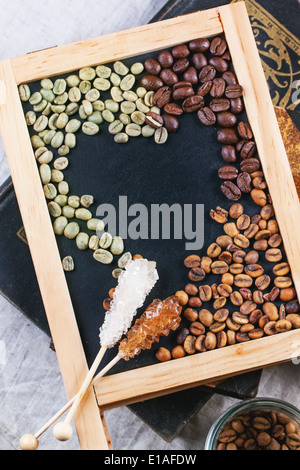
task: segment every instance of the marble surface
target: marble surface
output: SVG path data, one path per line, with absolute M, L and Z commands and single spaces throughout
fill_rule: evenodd
M 49 347 L 49 338 L 26 318 L 4 298 L 0 298 L 0 450 L 17 450 L 20 436 L 27 432 L 35 432 L 66 403 L 66 396 L 55 353 Z M 52 0 L 48 3 L 37 0 L 0 0 L 1 13 L 0 18 L 0 60 L 24 54 L 31 51 L 81 40 L 147 23 L 165 4 L 166 0 L 111 0 L 107 2 L 103 0 Z M 138 449 L 159 450 L 202 450 L 206 436 L 211 425 L 222 412 L 238 400 L 215 395 L 170 444 L 166 442 L 150 429 L 125 407 L 106 412 L 106 418 L 115 450 L 134 450 Z M 299 389 L 300 385 L 299 366 L 289 363 L 266 369 L 263 374 L 258 395 L 281 398 L 300 407 Z M 40 450 L 80 450 L 76 435 L 67 443 L 60 443 L 54 439 L 51 432 L 47 432 L 40 440 Z M 10 174 L 1 139 L 0 140 L 0 185 Z

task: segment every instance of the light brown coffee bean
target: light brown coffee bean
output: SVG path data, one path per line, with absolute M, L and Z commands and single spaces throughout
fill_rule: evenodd
M 227 309 L 222 308 L 222 309 L 217 310 L 213 316 L 215 322 L 221 323 L 226 321 L 229 315 L 229 310 Z
M 251 287 L 253 283 L 253 279 L 249 276 L 245 274 L 239 274 L 235 276 L 234 283 L 237 287 Z
M 192 269 L 191 270 L 189 273 L 189 279 L 194 282 L 200 282 L 204 279 L 206 274 L 204 270 L 198 267 L 196 267 Z
M 259 328 L 257 328 L 253 330 L 248 333 L 249 338 L 254 339 L 259 339 L 263 337 L 264 336 L 264 332 L 263 329 Z
M 256 264 L 259 259 L 259 253 L 257 251 L 253 250 L 249 251 L 245 257 L 245 260 L 246 264 L 251 264 L 249 265 Z
M 264 268 L 261 265 L 257 264 L 248 264 L 245 268 L 244 270 L 245 274 L 249 275 L 250 277 L 255 278 L 262 276 L 264 272 Z
M 187 268 L 191 269 L 195 267 L 199 267 L 200 266 L 201 258 L 197 255 L 190 255 L 185 259 L 184 264 Z
M 235 441 L 235 440 L 237 436 L 236 431 L 233 429 L 232 429 L 229 428 L 222 431 L 219 436 L 218 439 L 221 443 L 225 443 L 226 444 Z
M 281 319 L 276 322 L 275 328 L 279 333 L 282 332 L 286 332 L 292 329 L 292 324 L 289 320 L 285 319 Z
M 243 314 L 240 312 L 233 312 L 232 316 L 232 320 L 237 324 L 239 325 L 243 325 L 249 323 L 249 319 L 247 315 Z
M 208 247 L 207 252 L 208 257 L 213 258 L 215 258 L 219 256 L 221 252 L 221 248 L 217 243 L 213 243 Z
M 214 300 L 213 307 L 216 310 L 220 309 L 224 307 L 226 303 L 226 297 L 218 297 Z
M 230 237 L 233 239 L 235 237 L 240 233 L 236 225 L 237 224 L 233 222 L 229 222 L 225 224 L 224 224 L 223 228 L 225 233 Z
M 208 310 L 207 309 L 203 309 L 199 311 L 199 319 L 200 321 L 204 326 L 209 327 L 213 324 L 214 320 L 212 313 Z
M 230 299 L 233 305 L 237 306 L 241 306 L 243 304 L 244 300 L 242 296 L 239 292 L 235 291 L 230 295 Z
M 212 263 L 211 268 L 213 273 L 218 275 L 223 274 L 227 272 L 228 272 L 229 268 L 228 264 L 226 262 L 222 261 L 216 261 Z
M 185 292 L 189 295 L 194 296 L 198 294 L 198 290 L 197 286 L 196 286 L 193 284 L 189 284 L 185 286 Z
M 206 335 L 201 335 L 197 337 L 195 343 L 195 347 L 198 352 L 205 352 L 206 350 L 205 343 Z
M 244 212 L 244 208 L 243 208 L 242 204 L 238 203 L 231 205 L 229 212 L 230 217 L 234 219 L 237 219 L 242 216 Z
M 264 290 L 268 288 L 270 284 L 271 280 L 270 276 L 269 276 L 265 274 L 263 275 L 258 277 L 255 281 L 255 283 L 256 287 L 260 290 Z
M 181 345 L 177 345 L 179 346 L 174 347 L 171 352 L 172 358 L 175 359 L 183 358 L 186 354 L 183 346 Z
M 266 193 L 262 190 L 261 190 L 254 188 L 251 192 L 251 196 L 254 202 L 259 206 L 265 206 L 267 203 L 267 197 Z
M 244 237 L 245 235 L 248 239 L 252 239 L 257 234 L 259 230 L 259 226 L 257 224 L 251 223 L 249 227 L 244 232 Z
M 196 310 L 192 308 L 186 308 L 183 313 L 185 318 L 189 321 L 191 322 L 195 322 L 198 318 L 198 314 L 197 310 Z
M 283 262 L 283 263 L 278 264 L 274 266 L 273 271 L 274 275 L 279 277 L 284 276 L 290 272 L 290 267 L 288 263 L 287 262 Z
M 181 290 L 182 291 L 177 291 L 175 295 L 176 295 L 177 298 L 180 305 L 183 306 L 187 304 L 189 299 L 189 297 L 187 293 L 185 291 Z
M 203 257 L 202 257 L 200 266 L 206 274 L 209 274 L 211 272 L 211 268 L 212 260 L 210 257 L 205 256 Z
M 242 274 L 244 270 L 244 265 L 241 263 L 232 263 L 229 268 L 231 273 L 234 275 Z
M 217 339 L 215 333 L 211 331 L 210 331 L 206 334 L 205 343 L 205 348 L 208 350 L 212 350 L 216 348 L 217 343 Z
M 229 317 L 226 321 L 226 325 L 229 329 L 230 330 L 236 332 L 238 332 L 241 326 L 240 324 L 236 323 L 233 319 Z
M 212 291 L 210 286 L 208 285 L 204 285 L 199 287 L 199 296 L 202 302 L 207 302 L 211 300 L 212 296 Z
M 240 310 L 241 313 L 246 315 L 250 315 L 257 307 L 257 304 L 251 300 L 247 300 L 241 305 Z
M 267 315 L 268 319 L 271 321 L 276 321 L 279 319 L 279 315 L 277 306 L 271 302 L 266 302 L 262 307 L 262 309 L 265 315 Z
M 232 287 L 230 285 L 226 284 L 219 284 L 221 285 L 217 286 L 217 290 L 220 296 L 223 297 L 229 297 L 232 292 Z
M 273 248 L 278 248 L 282 243 L 282 238 L 279 233 L 274 233 L 276 234 L 271 235 L 269 239 L 268 240 L 268 245 Z
M 193 322 L 190 326 L 190 333 L 195 336 L 205 335 L 205 327 L 202 323 L 198 322 Z
M 274 284 L 277 288 L 282 289 L 288 288 L 292 286 L 293 283 L 291 278 L 290 277 L 286 277 L 282 276 L 280 277 L 276 277 L 274 281 Z
M 196 350 L 195 345 L 196 337 L 192 335 L 188 335 L 185 340 L 183 345 L 184 349 L 187 354 L 191 355 L 195 354 Z
M 280 249 L 276 248 L 271 248 L 266 251 L 265 256 L 266 260 L 270 262 L 277 262 L 281 261 L 282 257 L 282 253 Z
M 234 243 L 239 247 L 245 249 L 249 247 L 250 243 L 249 239 L 244 235 L 243 234 L 239 234 L 234 237 Z
M 171 353 L 168 349 L 161 347 L 160 347 L 156 353 L 156 357 L 159 361 L 163 362 L 167 362 L 167 361 L 171 360 Z

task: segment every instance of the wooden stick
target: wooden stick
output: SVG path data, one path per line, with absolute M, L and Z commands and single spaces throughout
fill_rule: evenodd
M 72 403 L 71 408 L 67 416 L 64 421 L 56 424 L 53 430 L 53 434 L 55 438 L 61 441 L 67 441 L 72 437 L 73 431 L 70 423 L 87 389 L 90 384 L 102 358 L 107 348 L 106 347 L 104 352 L 102 347 L 94 362 L 79 392 Z M 118 354 L 109 364 L 100 371 L 96 378 L 98 379 L 104 376 L 108 371 L 112 369 L 114 365 L 122 359 Z

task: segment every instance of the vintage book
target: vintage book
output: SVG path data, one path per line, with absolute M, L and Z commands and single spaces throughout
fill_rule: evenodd
M 277 2 L 265 1 L 258 3 L 252 0 L 246 2 L 270 88 L 282 132 L 295 147 L 299 141 L 297 105 L 297 63 L 299 59 L 299 41 L 292 32 L 296 32 L 295 15 L 291 15 L 291 8 L 297 8 L 297 2 L 289 1 L 289 6 L 274 8 Z M 0 290 L 3 295 L 50 336 L 46 318 L 28 248 L 16 199 L 11 181 L 9 179 L 0 190 L 1 233 L 0 242 Z M 198 412 L 215 392 L 241 398 L 248 398 L 256 394 L 261 372 L 257 371 L 230 379 L 207 389 L 194 389 L 174 394 L 167 399 L 163 397 L 130 406 L 131 410 L 166 440 L 172 440 L 193 415 Z M 169 1 L 164 9 L 152 20 L 157 21 L 211 7 L 211 2 L 207 0 L 193 1 Z M 291 145 L 288 152 L 296 183 L 299 182 L 299 166 L 295 157 L 295 149 Z M 229 3 L 223 1 L 216 1 L 215 6 Z M 279 23 L 275 16 L 280 11 L 277 16 L 284 24 Z M 293 140 L 289 139 L 292 134 Z

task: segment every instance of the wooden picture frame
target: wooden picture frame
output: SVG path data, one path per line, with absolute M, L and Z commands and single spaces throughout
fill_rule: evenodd
M 300 298 L 300 204 L 279 128 L 244 2 L 234 4 L 186 15 L 173 19 L 69 45 L 53 48 L 0 62 L 0 128 L 10 167 L 12 178 L 57 356 L 69 399 L 76 395 L 88 371 L 86 359 L 47 206 L 18 90 L 18 85 L 69 72 L 87 66 L 92 66 L 151 52 L 203 37 L 209 37 L 225 33 L 237 77 L 244 90 L 244 98 L 247 115 L 252 128 L 290 266 L 295 288 Z M 211 382 L 292 359 L 299 348 L 300 330 L 292 331 L 195 355 L 94 380 L 74 418 L 82 450 L 111 449 L 102 411 Z

